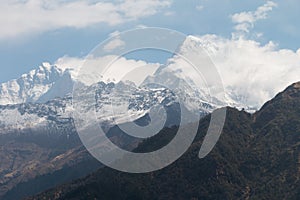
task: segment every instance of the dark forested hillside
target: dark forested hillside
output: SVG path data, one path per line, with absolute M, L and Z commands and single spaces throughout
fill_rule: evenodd
M 214 149 L 208 156 L 202 159 L 198 159 L 198 153 L 211 116 L 204 117 L 200 122 L 197 136 L 191 147 L 181 158 L 171 165 L 159 171 L 145 174 L 131 174 L 119 172 L 108 168 L 103 168 L 85 178 L 58 187 L 47 191 L 29 199 L 147 199 L 151 200 L 158 199 L 254 199 L 300 199 L 300 83 L 295 83 L 267 103 L 256 114 L 251 114 L 231 108 L 227 108 L 227 117 L 221 137 Z M 136 151 L 144 151 L 154 148 L 161 143 L 170 140 L 176 132 L 177 127 L 165 128 L 161 133 L 141 144 Z

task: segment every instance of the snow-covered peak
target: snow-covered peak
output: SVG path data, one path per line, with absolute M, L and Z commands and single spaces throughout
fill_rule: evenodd
M 48 70 L 50 70 L 52 67 L 52 65 L 48 62 L 43 62 L 41 66 Z
M 243 108 L 250 112 L 253 112 L 258 109 L 258 106 L 252 102 L 249 101 L 249 95 L 245 96 L 241 91 L 236 83 L 232 84 L 228 79 L 224 80 L 224 74 L 231 74 L 231 72 L 224 70 L 229 60 L 226 56 L 228 56 L 232 50 L 229 42 L 222 38 L 213 35 L 193 36 L 191 35 L 186 37 L 185 41 L 182 44 L 177 50 L 179 54 L 184 56 L 186 60 L 187 60 L 194 64 L 198 64 L 201 68 L 201 73 L 205 75 L 210 73 L 209 68 L 205 68 L 205 66 L 215 67 L 215 73 L 219 73 L 224 90 L 224 98 L 220 99 L 223 104 L 241 109 Z M 191 68 L 189 63 L 185 61 L 182 57 L 176 55 L 170 59 L 167 67 L 164 68 L 172 68 L 173 71 L 176 71 L 178 77 L 181 77 L 181 79 L 188 80 L 189 77 L 193 77 L 196 73 L 190 73 L 188 69 Z M 203 83 L 194 81 L 198 87 L 199 86 L 208 81 L 203 79 Z M 209 91 L 210 86 L 206 87 Z M 209 84 L 213 86 L 215 84 Z M 192 80 L 197 80 L 195 78 Z M 238 66 L 241 64 L 240 62 Z
M 40 100 L 40 98 L 51 91 L 52 95 L 48 95 L 48 98 L 42 98 L 46 101 L 58 96 L 61 97 L 67 93 L 71 92 L 70 85 L 72 85 L 72 81 L 67 70 L 63 70 L 54 65 L 47 63 L 42 63 L 40 66 L 26 74 L 21 75 L 21 77 L 17 79 L 14 79 L 5 83 L 0 84 L 0 105 L 13 104 L 18 104 L 22 103 L 35 102 Z M 57 91 L 52 91 L 55 85 Z M 60 86 L 56 85 L 61 82 Z M 69 90 L 65 90 L 66 86 Z M 63 90 L 63 92 L 59 91 Z
M 211 42 L 216 40 L 216 36 L 214 35 L 206 35 L 199 37 L 191 35 L 189 35 L 180 47 L 178 51 L 182 54 L 184 55 L 186 53 L 196 52 L 196 53 L 200 51 L 200 54 L 203 50 L 208 56 L 214 55 L 218 50 L 218 46 L 214 43 L 216 42 Z

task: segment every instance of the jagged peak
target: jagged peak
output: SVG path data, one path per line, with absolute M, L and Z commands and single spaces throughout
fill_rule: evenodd
M 57 66 L 55 65 L 51 65 L 51 64 L 47 62 L 43 62 L 38 68 L 39 70 L 44 71 L 49 71 L 47 72 L 55 71 L 61 73 L 63 73 L 63 70 Z
M 42 66 L 48 69 L 49 69 L 54 65 L 52 65 L 48 62 L 44 62 L 43 61 Z
M 60 87 L 66 88 L 68 84 L 66 83 L 72 84 L 72 80 L 66 78 L 66 75 L 71 75 L 69 71 L 61 69 L 55 65 L 53 65 L 47 62 L 44 62 L 34 69 L 25 74 L 21 75 L 19 78 L 11 80 L 7 82 L 0 84 L 0 104 L 4 105 L 9 104 L 14 104 L 28 102 L 34 102 L 38 100 L 42 96 L 49 92 L 52 88 L 57 82 L 58 82 L 64 85 Z M 60 79 L 67 79 L 65 82 Z M 57 91 L 61 91 L 60 89 Z

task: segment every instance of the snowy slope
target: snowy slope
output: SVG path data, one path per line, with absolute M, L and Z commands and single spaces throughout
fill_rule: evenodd
M 62 99 L 58 98 L 42 104 L 36 103 L 26 103 L 11 105 L 0 106 L 0 134 L 5 134 L 16 130 L 20 130 L 36 128 L 50 128 L 54 124 L 65 124 L 68 126 L 70 126 L 72 116 L 72 112 L 71 99 L 66 97 Z

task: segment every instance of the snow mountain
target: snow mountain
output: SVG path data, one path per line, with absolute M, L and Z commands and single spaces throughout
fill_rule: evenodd
M 49 63 L 44 63 L 36 69 L 32 70 L 27 74 L 23 74 L 20 78 L 9 81 L 5 83 L 0 84 L 0 105 L 15 104 L 27 103 L 34 102 L 38 102 L 43 103 L 56 97 L 63 97 L 67 94 L 72 93 L 73 83 L 73 79 L 72 81 L 70 70 L 63 70 L 54 65 L 50 65 Z
M 91 107 L 96 108 L 99 120 L 108 124 L 113 124 L 124 123 L 136 120 L 148 114 L 152 107 L 159 105 L 166 107 L 174 105 L 177 102 L 175 96 L 179 97 L 184 103 L 185 107 L 190 110 L 196 112 L 202 116 L 210 112 L 219 107 L 230 106 L 254 112 L 256 109 L 245 104 L 245 99 L 236 93 L 233 86 L 223 88 L 225 92 L 224 97 L 211 96 L 207 87 L 205 80 L 201 80 L 191 68 L 188 62 L 178 56 L 174 55 L 166 64 L 158 67 L 155 73 L 146 77 L 141 87 L 134 84 L 136 83 L 124 80 L 111 82 L 102 80 L 94 81 L 93 85 L 83 85 L 81 93 L 92 95 L 94 98 L 89 102 L 82 101 L 82 112 L 87 114 L 91 111 Z M 73 108 L 71 95 L 72 95 L 74 84 L 80 84 L 78 79 L 74 76 L 75 69 L 69 68 L 64 68 L 46 63 L 42 63 L 44 64 L 15 80 L 0 84 L 0 118 L 0 127 L 2 130 L 7 129 L 21 129 L 32 126 L 49 124 L 49 119 L 70 119 Z M 206 49 L 209 55 L 217 51 L 216 47 L 194 36 L 188 36 L 181 46 L 177 48 L 179 53 L 185 55 L 191 59 L 198 56 L 203 56 L 200 52 Z M 134 64 L 133 59 L 128 63 L 125 58 L 123 64 Z M 158 85 L 154 87 L 148 87 L 153 83 Z M 21 110 L 26 107 L 26 112 Z
M 27 74 L 23 74 L 20 78 L 12 80 L 8 82 L 0 84 L 0 105 L 27 103 L 44 103 L 57 97 L 63 98 L 66 95 L 72 93 L 73 87 L 77 81 L 75 74 L 76 69 L 72 68 L 61 67 L 47 63 L 43 63 L 37 68 L 31 71 Z M 181 89 L 180 93 L 184 92 L 190 94 L 194 93 L 193 99 L 195 98 L 218 107 L 227 105 L 252 112 L 257 110 L 256 106 L 252 106 L 247 103 L 247 98 L 239 93 L 238 86 L 224 84 L 225 97 L 211 96 L 208 91 L 210 86 L 205 85 L 207 80 L 199 78 L 199 75 L 192 70 L 189 62 L 174 53 L 174 56 L 168 60 L 165 65 L 160 65 L 153 76 L 146 77 L 143 83 L 147 84 L 152 82 L 157 83 L 161 83 L 174 90 Z M 218 47 L 209 40 L 202 37 L 188 36 L 184 42 L 178 47 L 177 52 L 189 59 L 194 60 L 198 57 L 203 57 L 204 62 L 208 61 L 206 57 L 212 57 L 218 52 Z M 135 66 L 144 65 L 145 63 L 141 61 L 127 60 L 121 57 L 122 63 L 116 67 L 121 71 L 126 68 L 132 68 Z M 107 83 L 114 79 L 107 80 L 101 80 L 95 80 L 94 74 L 90 74 L 87 78 L 93 83 L 103 81 Z M 118 70 L 114 70 L 113 76 L 117 76 Z M 206 74 L 206 70 L 204 66 L 202 74 Z M 113 81 L 115 84 L 121 80 Z M 96 63 L 102 63 L 101 60 Z M 151 63 L 146 64 L 151 66 Z M 104 60 L 109 58 L 103 58 Z

